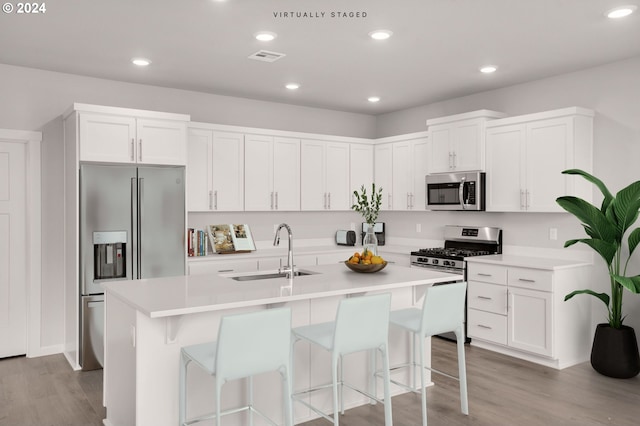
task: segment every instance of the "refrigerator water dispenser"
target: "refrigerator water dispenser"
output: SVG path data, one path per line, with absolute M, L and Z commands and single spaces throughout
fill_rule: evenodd
M 94 279 L 98 280 L 111 279 L 126 278 L 126 257 L 127 235 L 127 231 L 115 231 L 111 232 L 93 232 L 94 258 Z

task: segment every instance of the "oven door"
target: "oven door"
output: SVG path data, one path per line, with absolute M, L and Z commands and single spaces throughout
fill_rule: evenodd
M 472 172 L 470 173 L 456 173 L 427 175 L 425 179 L 425 202 L 427 210 L 459 210 L 480 211 L 485 209 L 485 173 L 479 172 Z

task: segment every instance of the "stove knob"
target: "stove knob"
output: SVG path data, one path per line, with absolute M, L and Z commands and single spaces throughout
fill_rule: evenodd
M 443 261 L 443 266 L 449 266 L 450 262 L 448 261 Z
M 438 259 L 433 259 L 432 262 L 433 265 L 438 265 L 439 262 Z

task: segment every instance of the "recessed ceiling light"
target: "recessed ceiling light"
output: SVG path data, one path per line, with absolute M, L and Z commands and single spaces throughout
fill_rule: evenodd
M 287 83 L 285 87 L 290 90 L 295 90 L 299 88 L 300 86 L 299 84 L 295 83 Z
M 633 13 L 637 8 L 637 6 L 633 5 L 626 5 L 628 6 L 623 6 L 617 7 L 606 12 L 606 16 L 613 19 L 625 17 Z
M 132 61 L 132 63 L 140 67 L 145 67 L 149 65 L 150 65 L 151 61 L 147 59 L 143 58 L 133 58 Z
M 375 103 L 380 101 L 380 97 L 374 96 L 372 96 L 367 99 L 367 100 L 372 103 Z
M 482 73 L 489 74 L 495 72 L 497 69 L 497 67 L 492 65 L 488 65 L 480 68 L 480 70 Z
M 266 31 L 262 31 L 260 32 L 254 34 L 254 35 L 257 40 L 262 41 L 270 41 L 274 40 L 277 36 L 277 34 L 272 32 Z
M 393 33 L 392 31 L 386 30 L 376 30 L 371 32 L 370 31 L 369 35 L 372 39 L 377 40 L 385 40 L 389 38 L 390 38 Z

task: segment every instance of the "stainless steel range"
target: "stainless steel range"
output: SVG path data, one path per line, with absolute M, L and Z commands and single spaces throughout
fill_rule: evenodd
M 502 229 L 493 227 L 453 226 L 445 226 L 444 235 L 445 240 L 444 247 L 420 249 L 411 253 L 411 267 L 419 267 L 446 272 L 450 272 L 463 275 L 465 281 L 467 280 L 466 263 L 466 258 L 473 256 L 489 255 L 502 253 Z M 440 336 L 452 340 L 456 340 L 452 332 Z M 466 335 L 466 313 L 465 315 L 465 337 Z M 471 340 L 467 338 L 467 342 Z
M 453 226 L 445 226 L 444 235 L 445 239 L 444 247 L 420 249 L 411 253 L 411 265 L 415 267 L 422 267 L 437 270 L 464 274 L 466 270 L 465 258 L 473 256 L 496 254 L 502 253 L 502 232 L 501 228 L 487 227 Z

